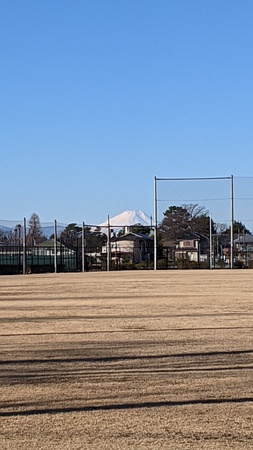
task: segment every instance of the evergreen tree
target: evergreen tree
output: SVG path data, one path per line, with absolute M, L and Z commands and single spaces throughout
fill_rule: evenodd
M 42 242 L 46 239 L 43 235 L 41 227 L 40 220 L 39 216 L 35 213 L 33 213 L 30 218 L 29 221 L 29 226 L 27 238 L 27 245 L 30 246 L 35 245 Z
M 209 237 L 210 233 L 210 219 L 206 210 L 205 207 L 195 204 L 189 204 L 191 205 L 173 206 L 169 207 L 164 213 L 164 218 L 160 226 L 158 231 L 162 241 L 166 241 L 172 244 L 176 243 L 177 239 L 189 236 L 193 233 L 201 235 L 205 237 Z M 214 225 L 212 221 L 212 234 L 214 231 Z
M 80 238 L 82 230 L 81 226 L 80 228 L 76 223 L 71 223 L 66 226 L 66 228 L 61 232 L 60 237 L 61 241 L 64 243 L 74 246 L 76 246 L 79 238 Z

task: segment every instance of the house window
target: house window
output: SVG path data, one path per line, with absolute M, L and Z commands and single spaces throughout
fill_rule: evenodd
M 183 245 L 184 247 L 188 247 L 192 246 L 192 241 L 183 241 Z

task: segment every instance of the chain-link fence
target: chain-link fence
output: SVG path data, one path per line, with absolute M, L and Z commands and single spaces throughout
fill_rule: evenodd
M 178 207 L 179 213 L 186 210 L 194 217 L 195 211 L 202 210 L 209 220 L 211 225 L 206 220 L 206 225 L 200 232 L 194 233 L 194 227 L 173 241 L 170 237 L 174 232 L 165 232 L 164 227 L 160 227 L 160 232 L 164 233 L 162 237 L 163 245 L 157 244 L 157 269 L 180 268 L 253 268 L 253 177 L 231 177 L 203 178 L 155 178 L 155 201 L 158 224 L 167 210 L 171 215 L 172 219 L 167 222 L 173 231 L 173 215 Z
M 153 268 L 153 239 L 151 227 L 140 226 L 136 227 L 123 226 L 117 229 L 111 225 L 101 227 L 97 226 L 73 223 L 67 224 L 56 222 L 47 223 L 23 219 L 15 221 L 0 220 L 0 274 L 23 274 L 32 273 L 94 271 L 109 270 L 118 270 L 144 268 Z
M 158 206 L 158 230 L 163 217 L 163 212 L 171 205 L 182 205 L 196 203 L 208 208 L 216 227 L 215 231 L 211 230 L 205 236 L 187 235 L 172 243 L 162 239 L 154 243 L 155 226 L 149 226 L 122 224 L 121 226 L 111 223 L 106 226 L 89 225 L 82 223 L 40 222 L 35 213 L 28 221 L 24 219 L 12 220 L 0 220 L 0 274 L 15 274 L 57 272 L 65 272 L 136 269 L 153 269 L 155 257 L 157 257 L 157 269 L 192 268 L 218 268 L 231 267 L 231 242 L 233 243 L 234 261 L 234 267 L 253 267 L 253 177 L 234 177 L 233 207 L 234 211 L 234 220 L 233 241 L 229 234 L 223 232 L 222 227 L 224 221 L 229 228 L 231 224 L 231 194 L 227 180 L 219 180 L 208 185 L 183 181 L 183 193 L 174 181 L 159 185 Z

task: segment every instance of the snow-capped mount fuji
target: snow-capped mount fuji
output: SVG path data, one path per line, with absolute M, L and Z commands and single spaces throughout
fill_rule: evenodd
M 152 218 L 145 213 L 139 210 L 129 210 L 122 212 L 122 213 L 111 218 L 109 218 L 111 228 L 115 228 L 119 229 L 121 228 L 133 226 L 137 224 L 139 224 L 143 226 L 152 226 Z M 99 227 L 107 227 L 108 225 L 108 220 L 99 225 Z

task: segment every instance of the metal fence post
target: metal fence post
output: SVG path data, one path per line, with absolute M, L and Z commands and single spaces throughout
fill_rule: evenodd
M 54 265 L 55 273 L 57 273 L 57 222 L 55 219 L 54 224 Z
M 85 272 L 85 225 L 83 221 L 82 226 L 82 272 Z
M 23 266 L 23 274 L 26 274 L 26 218 L 24 218 L 23 221 L 23 262 L 22 260 Z

